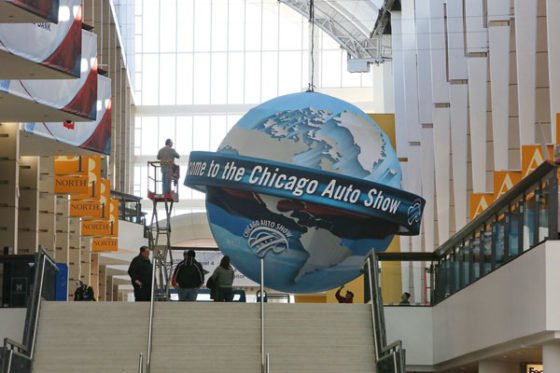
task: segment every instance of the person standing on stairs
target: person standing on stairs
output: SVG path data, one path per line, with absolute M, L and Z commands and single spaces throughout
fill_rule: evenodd
M 150 260 L 150 249 L 146 246 L 141 246 L 139 255 L 134 258 L 130 264 L 128 271 L 134 289 L 135 301 L 151 301 L 152 269 L 152 264 Z
M 232 286 L 234 278 L 234 271 L 230 264 L 230 258 L 226 255 L 221 259 L 220 264 L 215 270 L 212 276 L 215 286 L 216 291 L 216 295 L 215 302 L 233 302 L 233 290 Z
M 177 287 L 179 301 L 197 301 L 198 290 L 204 282 L 204 276 L 205 272 L 201 264 L 195 259 L 196 253 L 193 249 L 183 251 L 184 259 L 176 267 L 172 277 L 172 282 L 173 286 Z

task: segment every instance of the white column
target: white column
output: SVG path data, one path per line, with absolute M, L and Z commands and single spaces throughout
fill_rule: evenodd
M 422 246 L 424 251 L 431 252 L 435 249 L 434 239 L 435 233 L 434 205 L 435 199 L 435 176 L 434 163 L 433 140 L 433 125 L 425 125 L 421 131 L 421 148 L 423 169 L 422 176 L 422 189 L 421 194 L 426 202 L 423 213 L 422 223 L 424 244 Z
M 542 349 L 543 363 L 543 367 L 547 373 L 560 373 L 560 341 L 549 342 L 544 344 Z
M 493 360 L 480 361 L 478 367 L 478 373 L 510 373 L 519 371 L 519 364 L 515 363 L 506 362 Z
M 430 3 L 427 1 L 416 2 L 416 25 L 417 65 L 418 87 L 418 110 L 419 120 L 422 125 L 432 123 L 432 90 L 430 40 Z
M 42 245 L 53 258 L 58 259 L 56 255 L 56 197 L 54 194 L 54 159 L 51 157 L 41 157 L 39 162 L 40 164 L 39 195 L 39 244 Z

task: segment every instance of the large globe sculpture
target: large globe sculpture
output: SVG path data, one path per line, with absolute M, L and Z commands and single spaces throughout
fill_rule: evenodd
M 348 282 L 360 274 L 365 258 L 371 250 L 384 251 L 395 234 L 417 234 L 424 202 L 422 198 L 400 190 L 401 172 L 398 160 L 389 140 L 374 121 L 357 107 L 335 98 L 314 92 L 307 92 L 278 97 L 250 110 L 229 132 L 216 152 L 191 152 L 185 184 L 206 192 L 206 208 L 212 233 L 222 253 L 229 255 L 234 266 L 245 275 L 256 282 L 260 282 L 260 259 L 264 258 L 264 283 L 267 287 L 291 293 L 309 293 L 327 290 Z

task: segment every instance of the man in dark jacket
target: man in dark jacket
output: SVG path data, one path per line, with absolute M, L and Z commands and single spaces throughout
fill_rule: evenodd
M 141 246 L 139 255 L 134 258 L 129 266 L 128 273 L 131 278 L 131 281 L 134 288 L 135 301 L 150 301 L 151 297 L 152 273 L 152 265 L 150 261 L 150 249 L 146 246 Z
M 199 262 L 194 259 L 196 254 L 194 250 L 184 250 L 184 260 L 179 263 L 176 268 L 172 277 L 172 284 L 177 288 L 179 299 L 179 301 L 196 301 L 198 288 L 200 288 L 204 282 L 204 270 Z

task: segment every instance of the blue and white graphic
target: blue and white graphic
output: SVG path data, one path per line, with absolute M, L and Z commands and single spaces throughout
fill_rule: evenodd
M 357 108 L 345 102 L 319 93 L 306 92 L 276 98 L 249 111 L 228 134 L 216 153 L 191 152 L 185 184 L 207 193 L 206 203 L 210 225 L 215 239 L 224 254 L 229 255 L 235 267 L 253 281 L 260 282 L 260 257 L 265 259 L 265 286 L 290 293 L 311 293 L 333 288 L 356 278 L 360 273 L 365 256 L 372 250 L 384 251 L 395 234 L 418 234 L 424 199 L 400 190 L 401 172 L 398 160 L 389 140 L 373 120 Z

